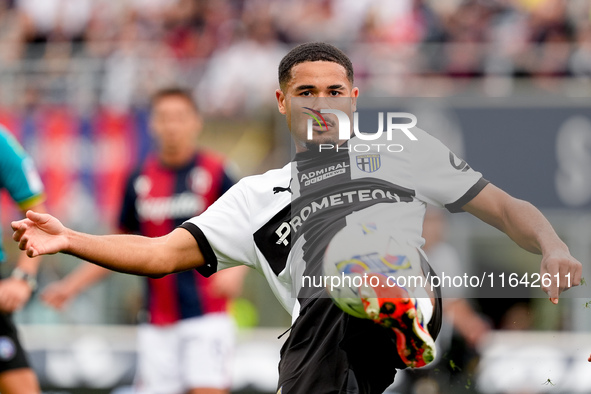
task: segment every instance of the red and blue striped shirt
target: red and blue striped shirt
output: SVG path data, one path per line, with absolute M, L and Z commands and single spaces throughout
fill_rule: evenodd
M 120 216 L 120 227 L 124 232 L 141 234 L 150 237 L 157 237 L 166 235 L 185 221 L 200 214 L 234 184 L 226 170 L 223 160 L 209 153 L 200 152 L 185 166 L 178 168 L 167 167 L 154 156 L 148 157 L 144 162 L 130 177 L 127 184 Z M 160 325 L 170 324 L 180 320 L 226 310 L 226 299 L 217 297 L 212 294 L 211 283 L 194 269 L 157 279 L 147 278 L 145 305 L 148 315 L 148 323 Z

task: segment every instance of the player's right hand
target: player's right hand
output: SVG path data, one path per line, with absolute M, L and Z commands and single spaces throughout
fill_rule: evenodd
M 47 304 L 55 309 L 62 310 L 67 303 L 75 296 L 61 281 L 57 281 L 47 286 L 40 295 L 42 300 Z
M 25 219 L 11 223 L 12 229 L 14 230 L 13 239 L 19 243 L 19 249 L 24 250 L 29 257 L 34 257 L 46 254 L 53 254 L 64 250 L 68 247 L 67 229 L 58 219 L 48 214 L 37 213 L 32 211 L 27 211 Z
M 558 304 L 560 294 L 573 286 L 580 286 L 582 271 L 582 264 L 577 260 L 571 256 L 568 250 L 556 249 L 552 249 L 551 251 L 543 255 L 541 265 L 540 274 L 542 278 L 551 278 L 550 286 L 543 285 L 542 288 L 548 295 L 551 303 Z

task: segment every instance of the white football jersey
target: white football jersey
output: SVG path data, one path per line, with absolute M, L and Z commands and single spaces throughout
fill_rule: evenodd
M 302 275 L 322 275 L 322 255 L 333 235 L 346 226 L 361 226 L 372 231 L 383 231 L 393 235 L 398 240 L 419 248 L 423 245 L 422 225 L 427 203 L 457 212 L 489 183 L 461 159 L 457 157 L 438 140 L 416 127 L 411 131 L 418 139 L 412 142 L 403 134 L 393 136 L 393 140 L 364 141 L 353 138 L 337 152 L 333 151 L 300 153 L 285 167 L 242 179 L 202 214 L 186 222 L 182 225 L 194 235 L 206 260 L 206 265 L 199 270 L 206 275 L 228 267 L 244 264 L 257 270 L 266 278 L 271 288 L 286 310 L 296 317 L 300 306 L 307 298 L 318 296 L 323 289 L 301 289 Z

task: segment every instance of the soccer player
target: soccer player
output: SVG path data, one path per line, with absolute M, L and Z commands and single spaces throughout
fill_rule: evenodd
M 211 394 L 228 392 L 230 385 L 230 371 L 235 334 L 232 321 L 226 310 L 227 299 L 239 294 L 246 268 L 242 267 L 221 272 L 208 279 L 192 269 L 162 278 L 146 278 L 146 322 L 138 327 L 138 372 L 136 378 L 137 390 L 142 393 L 172 393 Z M 197 139 L 202 126 L 201 117 L 190 93 L 180 88 L 173 87 L 156 91 L 151 100 L 150 128 L 156 143 L 156 151 L 148 157 L 130 177 L 127 183 L 120 216 L 119 226 L 122 232 L 140 234 L 150 237 L 164 236 L 188 219 L 201 213 L 234 184 L 222 159 L 198 148 Z M 70 274 L 46 288 L 42 295 L 45 302 L 59 309 L 84 289 L 108 275 L 112 271 L 86 262 Z
M 8 394 L 29 393 L 39 393 L 40 389 L 37 379 L 33 371 L 29 366 L 25 352 L 19 340 L 16 328 L 12 320 L 11 314 L 24 306 L 37 286 L 36 277 L 39 262 L 39 258 L 29 259 L 25 253 L 20 253 L 16 266 L 9 278 L 0 279 L 0 392 Z M 45 213 L 43 186 L 32 160 L 11 134 L 4 127 L 0 126 L 0 189 L 5 189 L 23 212 L 29 209 Z M 0 262 L 4 262 L 5 257 L 0 243 Z
M 482 178 L 481 174 L 466 166 L 458 166 L 446 146 L 416 127 L 411 130 L 417 140 L 410 143 L 404 133 L 394 133 L 392 143 L 405 143 L 405 150 L 391 155 L 369 152 L 381 156 L 381 164 L 369 162 L 345 146 L 358 142 L 356 138 L 340 141 L 334 118 L 329 117 L 323 127 L 314 126 L 311 141 L 307 136 L 306 128 L 291 119 L 301 114 L 303 108 L 293 104 L 300 96 L 319 101 L 332 97 L 349 97 L 352 104 L 360 92 L 354 85 L 352 64 L 345 54 L 333 46 L 322 43 L 307 43 L 292 49 L 279 64 L 279 86 L 276 96 L 279 111 L 286 116 L 297 152 L 293 162 L 282 168 L 241 180 L 201 215 L 191 219 L 167 235 L 157 238 L 122 235 L 95 236 L 72 231 L 50 215 L 27 211 L 27 218 L 13 223 L 13 238 L 30 257 L 59 252 L 69 253 L 110 269 L 141 275 L 158 276 L 198 268 L 206 274 L 241 264 L 255 268 L 264 275 L 275 294 L 294 319 L 290 335 L 281 351 L 278 392 L 285 394 L 302 393 L 380 393 L 393 381 L 397 368 L 424 365 L 430 360 L 424 359 L 441 325 L 441 299 L 417 305 L 412 294 L 400 293 L 395 305 L 404 309 L 404 316 L 394 319 L 360 319 L 344 313 L 318 289 L 314 292 L 301 286 L 303 275 L 317 275 L 321 270 L 323 253 L 332 236 L 342 229 L 363 224 L 389 234 L 396 234 L 397 240 L 419 248 L 422 244 L 421 227 L 427 203 L 445 207 L 451 211 L 466 211 L 507 233 L 518 245 L 534 253 L 542 254 L 541 274 L 559 274 L 560 281 L 544 289 L 553 303 L 557 303 L 561 292 L 569 286 L 566 275 L 571 274 L 571 285 L 579 285 L 582 265 L 571 256 L 567 248 L 541 213 L 529 203 L 515 199 Z M 319 144 L 346 147 L 319 155 Z M 328 168 L 339 169 L 312 182 L 305 180 L 311 174 L 326 174 Z M 422 262 L 423 273 L 431 268 Z

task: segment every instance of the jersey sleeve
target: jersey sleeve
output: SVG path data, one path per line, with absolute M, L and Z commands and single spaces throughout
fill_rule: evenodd
M 21 210 L 25 210 L 44 201 L 44 189 L 39 175 L 31 158 L 14 138 L 5 130 L 0 128 L 0 186 L 6 189 L 12 198 L 18 205 Z
M 185 222 L 181 226 L 193 235 L 205 259 L 205 265 L 197 269 L 203 276 L 209 276 L 214 273 L 225 268 L 239 265 L 256 266 L 256 255 L 251 226 L 250 214 L 244 182 L 238 182 L 203 213 Z
M 476 196 L 489 182 L 483 178 L 481 173 L 474 170 L 462 159 L 458 157 L 440 141 L 427 133 L 419 129 L 413 129 L 417 138 L 413 153 L 412 165 L 417 198 L 433 205 L 446 208 L 451 212 L 463 212 L 462 207 Z
M 126 184 L 119 217 L 119 228 L 122 232 L 129 233 L 139 233 L 140 229 L 139 219 L 136 207 L 136 203 L 137 195 L 135 189 L 135 183 L 138 177 L 139 172 L 137 171 L 132 174 L 129 177 Z

